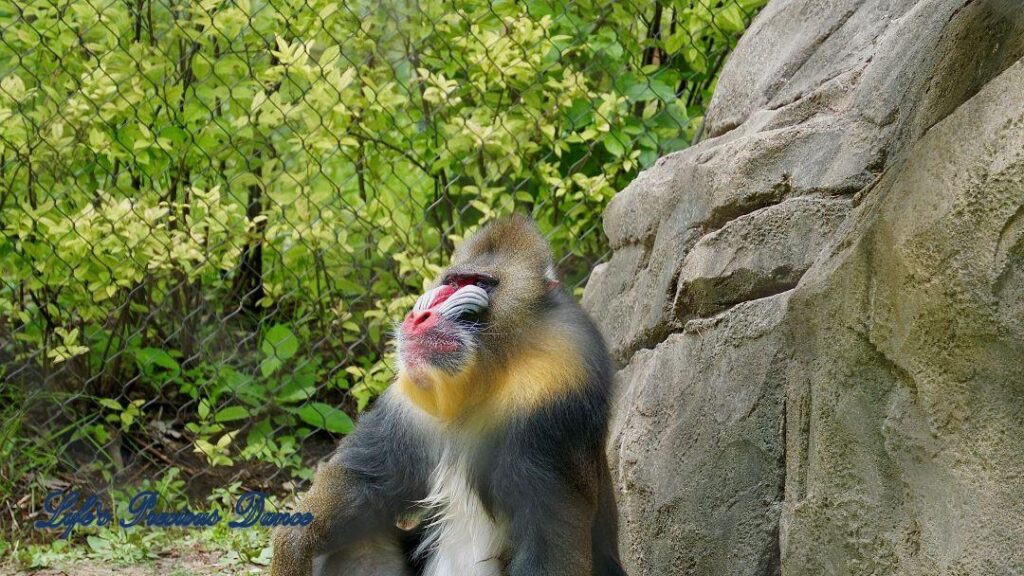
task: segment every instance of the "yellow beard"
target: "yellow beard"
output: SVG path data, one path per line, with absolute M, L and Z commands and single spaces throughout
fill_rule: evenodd
M 556 334 L 552 334 L 513 357 L 503 366 L 485 367 L 473 359 L 464 370 L 456 374 L 448 374 L 434 367 L 422 366 L 403 370 L 398 374 L 397 383 L 400 391 L 421 409 L 444 422 L 465 421 L 479 421 L 485 425 L 489 421 L 503 422 L 508 416 L 529 411 L 545 404 L 581 386 L 585 380 L 579 353 L 569 338 Z

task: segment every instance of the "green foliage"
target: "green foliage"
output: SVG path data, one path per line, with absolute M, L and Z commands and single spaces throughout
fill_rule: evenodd
M 22 569 L 31 570 L 53 566 L 63 562 L 72 562 L 85 557 L 87 553 L 80 548 L 74 548 L 69 541 L 59 540 L 51 544 L 41 545 L 30 545 L 23 547 L 14 546 L 7 552 Z
M 335 0 L 223 0 L 107 3 L 0 0 L 0 326 L 0 357 L 16 368 L 0 376 L 30 410 L 54 399 L 33 395 L 40 377 L 49 389 L 75 393 L 57 405 L 62 413 L 27 430 L 5 419 L 0 455 L 34 458 L 29 467 L 39 470 L 46 458 L 26 449 L 28 436 L 86 443 L 100 452 L 109 445 L 140 447 L 157 431 L 185 434 L 195 453 L 212 466 L 231 466 L 240 459 L 268 462 L 305 476 L 297 445 L 316 430 L 343 435 L 352 429 L 351 413 L 364 409 L 392 378 L 387 334 L 463 236 L 490 219 L 514 211 L 531 213 L 551 239 L 566 283 L 576 287 L 606 251 L 599 216 L 612 195 L 658 157 L 687 146 L 697 133 L 722 60 L 764 0 L 684 1 L 645 4 L 580 1 L 339 2 Z M 99 540 L 93 548 L 115 551 L 121 543 Z

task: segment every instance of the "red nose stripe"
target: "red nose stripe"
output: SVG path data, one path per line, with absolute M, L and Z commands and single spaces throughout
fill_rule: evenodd
M 441 304 L 449 298 L 456 292 L 456 288 L 450 285 L 443 285 L 438 291 L 433 301 L 429 304 L 428 309 L 433 308 Z
M 401 329 L 408 335 L 414 336 L 424 334 L 438 324 L 440 317 L 437 313 L 433 311 L 436 307 L 442 304 L 456 292 L 456 288 L 449 285 L 444 285 L 438 290 L 433 300 L 425 310 L 414 310 L 409 313 L 401 325 Z

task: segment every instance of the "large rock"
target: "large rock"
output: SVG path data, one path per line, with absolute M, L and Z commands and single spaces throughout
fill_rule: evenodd
M 788 293 L 738 305 L 732 314 L 714 321 L 693 321 L 684 332 L 671 335 L 654 349 L 640 351 L 622 372 L 619 403 L 630 409 L 620 410 L 613 425 L 620 432 L 613 441 L 611 465 L 621 487 L 619 499 L 627 571 L 634 576 L 670 574 L 771 574 L 779 559 L 778 524 L 784 485 L 783 411 L 787 357 L 779 324 L 787 309 Z
M 787 290 L 794 287 L 813 262 L 822 245 L 830 239 L 847 214 L 850 202 L 846 200 L 800 197 L 755 212 L 731 221 L 722 228 L 703 237 L 691 248 L 683 262 L 678 280 L 676 304 L 680 315 L 707 316 L 742 302 Z
M 791 299 L 788 349 L 795 353 L 788 372 L 787 482 L 783 526 L 783 565 L 788 574 L 1024 574 L 1024 248 L 1024 61 L 1013 66 L 926 134 L 911 150 L 904 170 L 888 173 L 865 201 L 850 232 L 808 272 Z
M 708 141 L 660 160 L 613 200 L 604 225 L 615 252 L 595 271 L 583 297 L 622 368 L 610 452 L 620 489 L 623 553 L 633 574 L 670 575 L 862 574 L 897 575 L 1024 574 L 1024 60 L 1024 0 L 774 0 L 760 15 L 724 69 L 707 122 Z

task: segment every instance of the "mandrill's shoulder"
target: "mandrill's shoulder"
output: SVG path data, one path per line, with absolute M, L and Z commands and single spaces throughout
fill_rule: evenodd
M 562 394 L 552 396 L 545 402 L 532 405 L 527 409 L 511 413 L 486 441 L 475 463 L 487 480 L 479 486 L 484 504 L 490 509 L 494 504 L 540 510 L 559 505 L 571 496 L 562 489 L 566 487 L 572 488 L 572 493 L 589 499 L 596 498 L 602 466 L 606 466 L 604 456 L 608 431 L 609 398 L 606 383 L 590 379 Z M 530 506 L 527 504 L 548 501 L 550 506 Z M 510 512 L 498 509 L 499 514 Z
M 550 324 L 557 327 L 573 341 L 578 355 L 582 360 L 582 367 L 590 384 L 607 390 L 611 385 L 614 374 L 614 366 L 600 331 L 580 305 L 570 296 L 562 290 L 556 290 L 551 296 L 552 311 L 549 315 Z
M 501 370 L 488 374 L 489 379 L 496 384 L 491 404 L 500 420 L 542 415 L 558 406 L 564 406 L 570 410 L 577 406 L 585 407 L 589 414 L 604 412 L 611 386 L 613 370 L 604 344 L 598 331 L 575 302 L 567 298 L 546 314 L 546 322 L 531 334 L 530 342 L 509 358 Z
M 579 448 L 603 445 L 607 424 L 614 368 L 599 331 L 580 306 L 566 294 L 549 313 L 546 330 L 539 335 L 535 345 L 525 350 L 522 357 L 512 362 L 508 381 L 502 391 L 511 396 L 507 418 L 513 423 L 509 428 L 519 442 L 550 443 L 555 451 L 571 447 Z
M 354 431 L 342 440 L 330 458 L 330 462 L 361 476 L 365 481 L 394 493 L 419 492 L 424 491 L 429 482 L 429 473 L 433 468 L 439 456 L 436 438 L 436 429 L 429 417 L 414 407 L 392 387 L 379 398 L 369 410 L 362 414 Z M 395 470 L 401 470 L 402 474 L 394 474 Z

